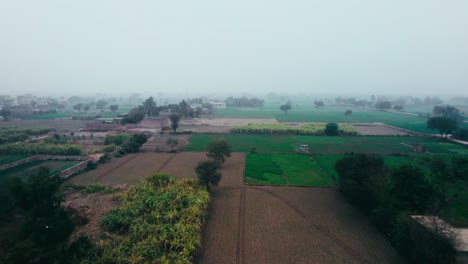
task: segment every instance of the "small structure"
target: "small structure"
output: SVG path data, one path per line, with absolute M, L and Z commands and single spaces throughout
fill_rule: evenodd
M 113 130 L 122 126 L 121 124 L 122 118 L 97 118 L 92 122 L 86 123 L 84 128 L 83 131 L 94 131 L 92 132 L 108 131 Z
M 225 109 L 226 107 L 226 103 L 222 102 L 208 102 L 212 105 L 213 109 Z
M 309 153 L 309 146 L 306 144 L 300 144 L 299 148 L 298 149 L 299 152 L 305 153 Z
M 422 144 L 416 143 L 418 144 L 413 144 L 412 149 L 413 147 L 413 152 L 418 153 L 425 153 L 426 151 L 426 146 Z

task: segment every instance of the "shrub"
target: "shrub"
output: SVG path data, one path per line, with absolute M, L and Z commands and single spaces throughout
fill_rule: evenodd
M 329 136 L 334 136 L 338 135 L 339 131 L 339 127 L 337 123 L 331 122 L 329 123 L 327 123 L 325 127 L 325 134 Z

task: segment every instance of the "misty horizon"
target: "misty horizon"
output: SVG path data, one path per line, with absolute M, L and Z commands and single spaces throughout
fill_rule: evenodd
M 135 93 L 157 96 L 158 94 L 186 96 L 208 95 L 219 96 L 249 94 L 255 96 L 268 93 L 343 96 L 396 95 L 435 96 L 467 96 L 468 36 L 467 1 L 453 1 L 449 4 L 439 1 L 393 1 L 386 3 L 368 1 L 337 3 L 313 1 L 296 1 L 285 3 L 274 1 L 238 1 L 231 3 L 220 3 L 216 1 L 188 2 L 159 2 L 91 1 L 69 2 L 47 0 L 38 2 L 6 1 L 0 4 L 0 30 L 2 37 L 0 44 L 0 94 L 18 95 L 25 93 L 50 96 L 93 95 L 100 94 L 115 95 Z

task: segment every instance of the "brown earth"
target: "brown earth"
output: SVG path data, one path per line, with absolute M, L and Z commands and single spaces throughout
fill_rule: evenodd
M 203 238 L 203 246 L 198 262 L 203 263 L 398 263 L 402 262 L 385 238 L 379 234 L 366 218 L 345 202 L 340 193 L 333 188 L 299 187 L 262 187 L 243 185 L 245 162 L 245 153 L 233 153 L 232 157 L 227 159 L 221 170 L 223 177 L 219 187 L 213 189 L 210 211 Z M 110 185 L 126 183 L 130 184 L 157 171 L 170 173 L 179 178 L 195 178 L 193 170 L 198 161 L 206 159 L 205 153 L 140 153 L 113 160 L 93 171 L 75 177 L 71 182 L 86 184 L 97 182 Z M 102 207 L 110 208 L 112 204 L 99 204 L 99 200 L 106 200 L 92 197 L 90 201 L 84 200 L 83 205 L 93 204 L 90 209 Z M 93 235 L 97 231 L 91 224 L 84 231 Z
M 364 135 L 385 136 L 401 136 L 410 135 L 410 133 L 406 132 L 386 126 L 385 125 L 368 123 L 365 123 L 361 124 L 350 124 L 359 135 Z
M 78 218 L 80 223 L 75 223 L 75 228 L 70 238 L 72 241 L 83 235 L 88 236 L 91 240 L 95 241 L 101 233 L 102 231 L 99 225 L 102 218 L 113 208 L 117 207 L 119 203 L 113 194 L 108 194 L 96 193 L 90 194 L 82 192 L 73 192 L 65 195 L 65 201 L 63 204 L 64 208 L 70 212 L 72 221 Z
M 29 120 L 13 119 L 5 122 L 0 122 L 0 127 L 7 127 L 11 126 L 24 127 L 46 127 L 55 128 L 59 134 L 76 131 L 80 128 L 84 127 L 86 122 L 90 121 L 79 120 L 65 119 L 39 119 Z

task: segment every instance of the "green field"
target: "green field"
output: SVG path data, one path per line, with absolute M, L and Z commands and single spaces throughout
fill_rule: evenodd
M 246 160 L 245 182 L 248 184 L 273 185 L 304 186 L 329 186 L 333 185 L 331 178 L 320 168 L 315 160 L 310 158 L 308 155 L 298 154 L 248 154 Z
M 79 163 L 79 161 L 70 161 L 48 160 L 50 161 L 36 160 L 38 161 L 33 161 L 14 167 L 4 170 L 0 171 L 1 179 L 12 177 L 26 178 L 37 173 L 38 169 L 42 166 L 50 169 L 50 175 L 52 175 L 69 168 Z
M 395 153 L 411 153 L 412 149 L 406 145 L 418 143 L 426 145 L 428 151 L 432 153 L 462 153 L 467 151 L 467 147 L 449 143 L 441 143 L 436 139 L 425 137 L 396 137 L 374 136 L 337 137 L 325 136 L 303 136 L 281 135 L 247 135 L 227 134 L 223 135 L 205 134 L 194 134 L 190 140 L 191 144 L 186 147 L 186 151 L 205 151 L 208 143 L 213 140 L 219 138 L 223 138 L 232 145 L 234 152 L 250 152 L 253 147 L 260 153 L 292 153 L 301 143 L 309 145 L 309 152 L 317 154 L 329 154 L 362 153 L 390 154 Z
M 437 134 L 437 132 L 426 127 L 427 118 L 392 112 L 376 111 L 370 109 L 347 106 L 328 106 L 318 109 L 311 106 L 295 106 L 286 114 L 279 110 L 279 105 L 269 105 L 261 109 L 257 108 L 229 108 L 215 111 L 214 116 L 218 118 L 274 118 L 281 122 L 326 122 L 349 123 L 366 123 L 379 122 L 398 127 L 418 132 L 433 134 Z M 345 116 L 344 113 L 348 109 L 353 111 L 352 116 Z M 468 127 L 468 125 L 464 125 L 461 127 Z
M 0 165 L 2 165 L 6 164 L 29 157 L 29 155 L 0 155 Z

